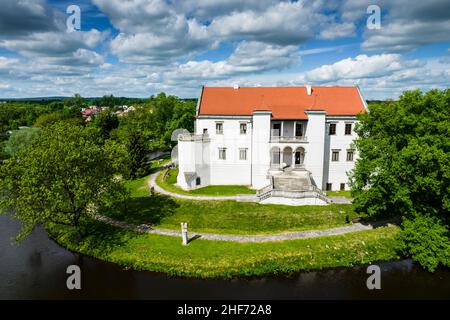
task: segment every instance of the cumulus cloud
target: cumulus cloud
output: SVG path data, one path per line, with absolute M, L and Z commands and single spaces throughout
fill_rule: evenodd
M 296 46 L 285 46 L 271 45 L 259 42 L 247 42 L 245 41 L 240 43 L 234 52 L 227 60 L 216 62 L 206 61 L 191 61 L 179 65 L 172 70 L 166 73 L 168 79 L 187 80 L 200 79 L 217 79 L 244 74 L 254 74 L 264 72 L 270 70 L 282 70 L 299 62 L 300 56 L 298 55 Z
M 102 64 L 103 58 L 94 49 L 98 45 L 107 37 L 108 32 L 101 32 L 95 29 L 84 31 L 68 32 L 66 26 L 66 20 L 67 16 L 62 12 L 58 11 L 43 0 L 4 0 L 2 3 L 2 8 L 0 12 L 0 47 L 17 53 L 30 59 L 36 60 L 40 64 L 48 64 L 60 66 L 71 66 L 76 65 L 81 66 Z
M 381 29 L 377 30 L 364 29 L 364 40 L 361 47 L 366 50 L 374 50 L 394 52 L 403 52 L 412 50 L 418 47 L 440 42 L 450 41 L 450 1 L 446 0 L 413 1 L 405 0 L 398 0 L 394 1 L 384 0 L 373 1 L 365 0 L 344 0 L 341 4 L 342 19 L 345 21 L 354 21 L 358 19 L 367 19 L 366 8 L 373 3 L 379 6 L 382 14 L 381 25 Z
M 322 12 L 324 5 L 323 1 L 299 1 L 295 2 L 285 1 L 214 1 L 204 0 L 197 2 L 188 1 L 184 2 L 176 1 L 172 3 L 162 0 L 132 0 L 128 1 L 112 0 L 93 0 L 96 5 L 109 17 L 113 25 L 119 30 L 119 34 L 111 43 L 111 51 L 125 62 L 155 64 L 164 64 L 172 60 L 189 57 L 193 54 L 217 47 L 220 42 L 247 40 L 287 46 L 300 44 L 317 36 L 327 40 L 354 35 L 354 25 L 349 22 L 340 23 L 335 15 Z
M 105 37 L 105 33 L 100 32 L 93 28 L 92 30 L 84 32 L 57 32 L 59 31 L 33 33 L 24 38 L 10 39 L 0 41 L 0 46 L 16 51 L 27 56 L 47 56 L 51 57 L 69 55 L 76 52 L 79 48 L 94 48 Z
M 94 0 L 95 4 L 109 17 L 112 23 L 121 32 L 111 43 L 111 49 L 114 54 L 118 55 L 121 61 L 135 63 L 163 64 L 172 58 L 179 58 L 201 49 L 205 49 L 214 43 L 207 35 L 206 28 L 193 19 L 188 19 L 182 14 L 177 13 L 169 4 L 162 0 L 133 0 L 129 1 L 111 0 Z
M 364 55 L 359 55 L 354 58 L 349 58 L 341 60 L 333 64 L 328 65 L 324 65 L 318 68 L 312 70 L 305 73 L 304 77 L 306 81 L 321 82 L 330 82 L 345 79 L 355 79 L 379 77 L 389 74 L 407 67 L 412 67 L 421 63 L 418 61 L 410 61 L 406 62 L 402 60 L 400 55 L 396 54 L 382 54 L 370 56 Z
M 29 33 L 49 31 L 55 29 L 57 25 L 54 12 L 50 8 L 44 0 L 2 0 L 0 14 L 0 38 L 8 38 L 28 35 Z
M 269 7 L 263 12 L 259 12 L 251 10 L 233 12 L 228 15 L 218 17 L 212 21 L 210 28 L 212 34 L 227 38 L 235 38 L 244 37 L 248 39 L 283 45 L 299 44 L 318 35 L 321 29 L 331 30 L 329 28 L 336 28 L 335 33 L 328 31 L 321 36 L 328 39 L 337 38 L 352 35 L 354 31 L 354 27 L 351 23 L 337 24 L 333 15 L 325 15 L 321 10 L 324 4 L 320 1 L 314 2 L 309 1 L 305 2 L 299 1 L 297 2 L 280 2 Z

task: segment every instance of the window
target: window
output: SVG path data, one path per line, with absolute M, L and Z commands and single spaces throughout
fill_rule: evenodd
M 348 150 L 347 152 L 347 156 L 346 160 L 349 161 L 353 161 L 354 155 L 354 151 L 352 150 Z
M 332 183 L 326 183 L 326 191 L 331 191 L 332 189 Z
M 241 148 L 243 149 L 239 149 L 239 160 L 247 160 L 247 149 L 245 148 Z
M 219 148 L 219 160 L 226 160 L 226 148 Z
M 330 123 L 329 131 L 329 135 L 335 135 L 336 133 L 336 123 Z
M 272 132 L 272 136 L 278 137 L 281 136 L 281 123 L 274 123 L 272 129 L 273 127 Z
M 216 134 L 223 134 L 223 123 L 216 123 Z
M 196 179 L 196 186 L 202 185 L 201 184 L 201 179 L 202 178 L 198 177 Z
M 339 161 L 339 151 L 333 151 L 332 154 L 332 161 Z
M 345 190 L 345 183 L 341 183 L 340 186 L 340 190 L 343 191 Z
M 302 123 L 296 123 L 295 131 L 295 135 L 296 137 L 300 137 L 303 136 L 303 127 Z
M 240 123 L 240 134 L 246 134 L 247 132 L 247 123 Z
M 350 123 L 346 123 L 345 126 L 345 135 L 351 135 L 352 131 L 352 124 Z
M 208 129 L 206 128 L 203 129 L 203 134 L 208 134 Z

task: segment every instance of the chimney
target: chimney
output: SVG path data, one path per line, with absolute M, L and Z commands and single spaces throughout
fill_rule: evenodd
M 307 94 L 310 95 L 312 94 L 312 89 L 311 85 L 306 85 Z

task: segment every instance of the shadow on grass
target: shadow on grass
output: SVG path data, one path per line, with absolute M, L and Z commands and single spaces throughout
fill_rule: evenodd
M 139 236 L 138 233 L 109 225 L 103 222 L 102 222 L 90 218 L 83 220 L 79 229 L 69 226 L 63 225 L 51 224 L 46 227 L 48 233 L 56 242 L 70 250 L 101 258 L 108 254 L 117 248 L 123 247 L 132 239 Z
M 106 210 L 102 213 L 116 219 L 132 224 L 146 224 L 155 225 L 160 223 L 163 218 L 173 215 L 179 206 L 172 198 L 163 195 L 155 194 L 154 196 L 146 197 L 132 197 L 121 203 L 116 204 L 114 208 Z

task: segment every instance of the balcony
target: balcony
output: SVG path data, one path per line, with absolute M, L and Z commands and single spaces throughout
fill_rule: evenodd
M 271 135 L 270 142 L 277 143 L 296 143 L 307 142 L 307 138 L 304 136 L 272 136 Z
M 210 141 L 209 135 L 207 134 L 197 134 L 187 133 L 183 133 L 178 135 L 178 140 L 181 141 Z
M 302 135 L 280 135 L 280 130 L 276 129 L 272 129 L 271 131 L 270 142 L 277 143 L 296 143 L 307 142 L 307 140 L 306 136 Z

